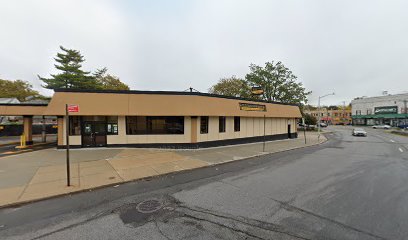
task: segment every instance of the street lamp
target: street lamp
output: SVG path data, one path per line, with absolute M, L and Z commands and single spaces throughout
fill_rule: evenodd
M 332 95 L 335 95 L 334 91 L 333 93 L 331 93 L 321 96 L 319 96 L 318 101 L 318 142 L 320 141 L 320 137 L 321 125 L 320 126 L 321 122 L 320 106 L 320 100 L 325 97 Z

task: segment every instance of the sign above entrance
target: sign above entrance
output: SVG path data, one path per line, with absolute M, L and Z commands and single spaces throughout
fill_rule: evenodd
M 251 90 L 252 94 L 255 95 L 262 95 L 264 92 L 262 88 L 260 87 L 252 87 Z
M 240 110 L 247 111 L 261 111 L 266 112 L 266 105 L 255 104 L 243 103 L 239 103 L 240 109 Z
M 68 109 L 67 107 L 68 112 L 79 112 L 79 106 L 77 105 L 68 105 Z
M 396 106 L 388 106 L 384 107 L 375 107 L 374 112 L 376 114 L 397 114 L 398 112 L 398 107 Z

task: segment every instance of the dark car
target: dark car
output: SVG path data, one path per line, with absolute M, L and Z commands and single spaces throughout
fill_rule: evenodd
M 398 128 L 404 129 L 408 129 L 408 124 L 401 124 L 403 125 L 399 125 Z

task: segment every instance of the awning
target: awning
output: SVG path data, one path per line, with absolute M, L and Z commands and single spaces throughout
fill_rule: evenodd
M 400 118 L 403 119 L 408 118 L 408 114 L 377 114 L 373 115 L 353 115 L 352 118 L 355 119 L 376 119 L 383 118 L 392 119 L 396 119 Z

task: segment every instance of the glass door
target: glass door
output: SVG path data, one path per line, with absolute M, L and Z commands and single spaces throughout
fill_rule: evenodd
M 106 146 L 107 142 L 107 131 L 106 129 L 107 127 L 105 122 L 93 122 L 93 130 L 94 146 L 99 147 L 101 147 Z
M 106 123 L 104 122 L 83 122 L 82 141 L 82 147 L 101 147 L 106 146 L 107 141 L 106 140 Z

